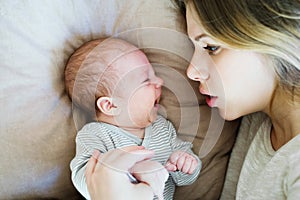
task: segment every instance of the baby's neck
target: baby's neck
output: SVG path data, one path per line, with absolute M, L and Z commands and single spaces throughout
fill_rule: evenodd
M 121 128 L 126 131 L 138 137 L 139 138 L 143 139 L 145 134 L 145 128 L 141 128 L 126 126 L 119 126 L 116 122 L 113 117 L 109 117 L 105 115 L 104 115 L 97 117 L 96 121 L 100 122 L 104 122 L 112 125 L 117 126 L 120 128 Z
M 132 128 L 122 127 L 124 130 L 138 137 L 139 138 L 143 139 L 145 135 L 145 128 L 139 128 L 141 129 L 134 128 L 134 129 Z

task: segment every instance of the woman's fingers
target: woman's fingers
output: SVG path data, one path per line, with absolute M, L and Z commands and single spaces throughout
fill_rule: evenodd
M 144 183 L 138 183 L 140 184 L 135 184 L 133 185 L 134 191 L 135 189 L 133 196 L 134 194 L 134 197 L 129 199 L 133 200 L 135 199 L 142 200 L 140 199 L 145 200 L 153 200 L 154 193 L 152 189 L 148 184 Z M 127 196 L 126 198 L 128 198 Z
M 94 150 L 93 154 L 92 155 L 87 164 L 85 174 L 86 176 L 91 177 L 89 176 L 93 173 L 98 161 L 99 155 L 100 157 L 100 152 L 98 150 Z
M 142 150 L 146 148 L 143 146 L 129 146 L 121 148 L 125 151 L 129 152 L 138 150 Z
M 121 148 L 109 151 L 102 155 L 100 160 L 101 164 L 105 165 L 107 167 L 114 169 L 118 171 L 122 171 L 127 172 L 135 163 L 152 158 L 154 154 L 154 152 L 149 150 L 147 150 L 142 147 L 135 146 L 131 146 L 129 147 Z
M 168 172 L 167 171 L 164 166 L 163 166 L 159 163 L 155 161 L 145 160 L 147 161 L 142 161 L 137 163 L 137 164 L 132 167 L 131 171 L 136 178 L 140 181 L 144 183 L 147 183 L 152 189 L 155 195 L 162 196 L 164 189 L 165 182 L 166 182 L 169 176 Z
M 97 150 L 94 150 L 94 151 L 89 161 L 88 161 L 85 173 L 87 177 L 88 176 L 93 173 L 96 167 L 98 162 L 99 162 L 103 164 L 107 167 L 109 167 L 118 171 L 128 171 L 135 163 L 140 161 L 143 160 L 151 158 L 154 154 L 154 152 L 152 151 L 147 150 L 142 146 L 130 146 L 126 147 L 112 150 L 102 154 L 101 159 L 100 157 L 101 153 Z

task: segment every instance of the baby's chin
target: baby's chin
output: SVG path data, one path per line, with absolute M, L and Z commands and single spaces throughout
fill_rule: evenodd
M 158 112 L 156 110 L 152 110 L 148 115 L 149 116 L 145 116 L 144 119 L 136 119 L 132 121 L 134 121 L 137 123 L 133 123 L 138 127 L 141 128 L 145 128 L 149 126 L 150 125 L 155 122 L 158 116 Z
M 151 115 L 150 115 L 146 118 L 144 119 L 146 119 L 143 124 L 140 124 L 141 129 L 142 128 L 146 128 L 147 127 L 156 121 L 157 117 L 157 113 L 151 113 Z
M 158 115 L 158 111 L 155 109 L 154 111 L 153 109 L 149 117 L 149 120 L 152 124 L 155 120 L 156 121 Z

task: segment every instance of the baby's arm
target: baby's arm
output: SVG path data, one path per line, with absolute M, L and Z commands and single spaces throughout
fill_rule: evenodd
M 201 169 L 202 164 L 198 156 L 193 153 L 192 148 L 192 144 L 189 142 L 180 140 L 177 136 L 176 134 L 176 130 L 175 129 L 171 123 L 169 123 L 169 129 L 171 132 L 171 144 L 173 151 L 173 152 L 170 156 L 168 162 L 167 160 L 166 167 L 167 169 L 172 168 L 169 172 L 177 186 L 180 186 L 187 185 L 191 184 L 197 179 Z M 176 166 L 176 172 L 175 170 L 174 172 L 175 168 Z
M 90 158 L 95 150 L 99 150 L 102 153 L 106 152 L 106 149 L 104 145 L 101 141 L 101 138 L 98 138 L 96 135 L 84 132 L 79 131 L 76 138 L 76 154 L 72 161 L 70 165 L 72 174 L 71 175 L 72 181 L 77 190 L 87 199 L 90 199 L 90 196 L 87 187 L 85 176 L 85 174 L 87 163 Z

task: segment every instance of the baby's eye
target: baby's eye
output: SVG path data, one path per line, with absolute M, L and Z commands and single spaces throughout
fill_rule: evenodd
M 220 50 L 220 46 L 206 45 L 208 46 L 203 47 L 204 49 L 208 51 L 208 53 L 212 55 L 216 55 L 219 51 L 217 50 Z
M 145 79 L 142 83 L 144 85 L 146 85 L 150 84 L 150 79 L 149 78 Z

